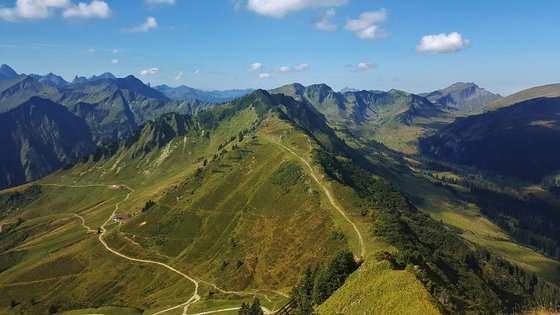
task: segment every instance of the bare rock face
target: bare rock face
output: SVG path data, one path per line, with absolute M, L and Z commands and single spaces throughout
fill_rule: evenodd
M 473 83 L 458 82 L 444 89 L 428 93 L 421 94 L 434 103 L 460 111 L 467 112 L 483 107 L 503 97 L 498 94 L 494 94 L 480 87 Z

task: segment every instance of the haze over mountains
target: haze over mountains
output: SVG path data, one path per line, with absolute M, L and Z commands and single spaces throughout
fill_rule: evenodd
M 206 91 L 200 90 L 183 85 L 176 87 L 170 87 L 166 85 L 160 85 L 153 88 L 163 93 L 171 99 L 181 101 L 179 100 L 197 99 L 205 102 L 212 103 L 221 103 L 229 101 L 251 93 L 255 89 L 250 89 L 215 91 Z
M 31 155 L 24 148 L 24 141 L 16 140 L 8 154 L 14 156 L 7 160 L 20 162 L 3 167 L 5 176 L 1 186 L 18 184 L 41 177 L 64 165 L 73 161 L 79 156 L 88 154 L 94 147 L 90 143 L 100 144 L 114 141 L 135 130 L 144 122 L 153 119 L 166 112 L 176 112 L 193 115 L 202 109 L 211 107 L 213 103 L 226 102 L 250 93 L 252 89 L 223 91 L 203 91 L 184 86 L 173 88 L 166 86 L 149 87 L 133 76 L 117 78 L 109 72 L 88 78 L 78 76 L 70 83 L 52 73 L 44 76 L 19 74 L 7 65 L 2 65 L 0 69 L 0 112 L 6 113 L 24 104 L 33 97 L 39 97 L 64 106 L 69 113 L 85 121 L 88 127 L 86 133 L 91 139 L 85 145 L 82 138 L 67 139 L 67 150 L 56 149 L 54 144 L 63 141 L 57 137 L 65 132 L 53 132 L 53 138 L 39 141 L 53 141 L 52 153 Z M 348 90 L 344 92 L 335 92 L 325 84 L 312 85 L 307 87 L 297 84 L 289 85 L 270 91 L 274 93 L 281 93 L 307 103 L 326 117 L 331 126 L 353 134 L 356 140 L 367 141 L 373 139 L 382 143 L 393 149 L 415 153 L 417 140 L 423 135 L 434 131 L 433 122 L 449 122 L 453 117 L 452 110 L 467 110 L 479 108 L 500 97 L 470 84 L 457 83 L 446 89 L 428 94 L 427 98 L 401 91 L 393 90 L 386 92 Z M 4 134 L 12 134 L 14 139 L 26 137 L 32 142 L 33 136 L 24 129 L 15 130 L 5 125 Z M 31 103 L 39 103 L 46 108 L 52 104 L 35 99 Z M 77 147 L 83 148 L 83 152 L 74 151 L 70 154 L 64 152 Z M 24 119 L 19 114 L 12 119 Z M 21 175 L 10 174 L 10 169 Z

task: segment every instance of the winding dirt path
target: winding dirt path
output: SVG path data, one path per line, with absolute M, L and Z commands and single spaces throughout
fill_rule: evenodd
M 81 224 L 88 232 L 89 233 L 97 233 L 97 231 L 92 229 L 88 226 L 87 227 L 86 222 L 84 218 L 80 215 L 76 213 L 74 213 L 74 216 L 80 219 L 81 219 Z
M 353 228 L 358 238 L 360 244 L 361 250 L 361 258 L 364 258 L 366 255 L 366 251 L 364 242 L 361 233 L 354 222 L 352 221 L 342 207 L 339 206 L 328 188 L 322 184 L 317 175 L 315 171 L 311 165 L 307 160 L 296 153 L 291 149 L 284 145 L 276 141 L 269 138 L 264 138 L 267 140 L 283 148 L 288 151 L 304 163 L 310 171 L 313 179 L 321 188 L 324 192 L 332 206 L 336 209 Z
M 112 253 L 127 260 L 135 262 L 157 265 L 165 268 L 179 275 L 193 283 L 195 285 L 195 289 L 192 297 L 184 303 L 168 309 L 154 313 L 154 315 L 163 313 L 179 308 L 183 307 L 183 314 L 187 315 L 187 310 L 188 306 L 197 302 L 202 298 L 198 295 L 199 283 L 197 281 L 186 274 L 176 269 L 171 266 L 161 262 L 130 257 L 117 251 L 113 249 L 109 246 L 104 238 L 107 231 L 105 227 L 116 213 L 119 209 L 119 204 L 129 199 L 130 193 L 134 192 L 134 190 L 127 186 L 121 186 L 129 189 L 129 193 L 126 195 L 125 199 L 115 205 L 115 209 L 111 215 L 103 224 L 100 228 L 102 232 L 99 235 L 99 240 L 106 249 Z
M 188 306 L 198 302 L 201 298 L 199 294 L 198 295 L 199 284 L 196 280 L 190 277 L 186 274 L 164 263 L 156 261 L 134 258 L 121 253 L 111 248 L 107 243 L 104 237 L 107 232 L 106 226 L 119 209 L 119 205 L 128 199 L 130 195 L 135 190 L 125 185 L 118 186 L 129 190 L 129 191 L 124 199 L 116 204 L 112 213 L 100 228 L 101 232 L 98 238 L 102 245 L 110 252 L 120 257 L 130 261 L 161 266 L 179 275 L 193 283 L 196 286 L 193 294 L 186 302 L 176 306 L 155 313 L 152 315 L 160 314 L 183 307 L 183 314 L 187 315 L 187 310 Z M 72 185 L 50 184 L 43 184 L 43 186 L 69 187 L 74 188 L 99 187 L 115 187 L 112 185 L 102 185 L 98 184 L 84 185 Z M 83 227 L 89 232 L 92 231 L 85 223 L 84 218 L 77 214 L 74 215 L 81 218 Z
M 196 286 L 193 294 L 186 302 L 154 313 L 153 315 L 158 315 L 182 308 L 183 310 L 182 314 L 187 315 L 187 310 L 189 306 L 201 300 L 199 293 L 198 295 L 199 282 L 193 278 L 169 265 L 157 261 L 134 258 L 121 253 L 111 248 L 108 244 L 104 237 L 107 232 L 106 226 L 117 212 L 121 203 L 127 200 L 134 191 L 135 190 L 125 185 L 117 185 L 118 187 L 127 189 L 129 191 L 124 199 L 116 204 L 112 213 L 100 228 L 101 232 L 98 237 L 100 243 L 104 246 L 106 250 L 120 257 L 130 261 L 161 266 L 177 274 L 193 283 Z M 103 187 L 112 188 L 117 186 L 114 185 L 99 184 L 79 185 L 46 184 L 42 184 L 42 186 L 67 187 L 72 188 Z M 241 296 L 257 295 L 259 294 L 254 292 L 250 293 L 232 291 L 227 291 L 220 288 L 212 283 L 204 281 L 199 281 L 210 286 L 223 293 Z M 86 220 L 80 215 L 74 212 L 74 216 L 81 220 L 81 225 L 90 233 L 97 233 L 98 231 L 92 229 L 86 225 Z M 198 314 L 208 314 L 236 310 L 240 307 L 234 308 L 224 309 L 201 313 Z M 272 312 L 264 307 L 263 308 L 264 314 L 272 314 Z M 270 291 L 282 296 L 287 297 L 285 294 L 275 291 Z M 261 294 L 268 300 L 270 301 L 266 295 Z

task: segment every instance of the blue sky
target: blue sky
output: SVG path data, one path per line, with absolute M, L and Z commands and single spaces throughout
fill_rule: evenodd
M 182 84 L 202 89 L 271 88 L 294 82 L 306 84 L 325 83 L 336 89 L 347 87 L 384 90 L 394 88 L 417 93 L 442 88 L 457 81 L 474 82 L 489 90 L 506 95 L 531 86 L 560 82 L 560 0 L 527 1 L 521 0 L 438 1 L 294 0 L 26 0 L 0 0 L 0 63 L 10 64 L 17 72 L 45 74 L 52 71 L 71 81 L 75 74 L 89 76 L 109 71 L 120 77 L 132 74 L 146 82 L 176 86 Z

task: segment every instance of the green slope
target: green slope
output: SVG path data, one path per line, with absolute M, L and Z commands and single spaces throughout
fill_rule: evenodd
M 483 111 L 488 111 L 495 110 L 500 108 L 505 107 L 528 100 L 541 97 L 552 98 L 556 97 L 560 97 L 560 84 L 548 84 L 550 85 L 545 85 L 531 88 L 518 92 L 489 104 Z
M 126 140 L 102 150 L 86 162 L 66 171 L 61 171 L 37 183 L 43 191 L 38 199 L 23 210 L 14 211 L 1 222 L 13 223 L 16 218 L 22 218 L 25 223 L 4 229 L 17 244 L 8 241 L 1 256 L 4 264 L 0 288 L 3 298 L 0 304 L 7 305 L 11 298 L 20 303 L 13 311 L 43 311 L 55 304 L 62 310 L 107 306 L 139 308 L 145 310 L 157 310 L 183 303 L 190 297 L 192 288 L 178 277 L 154 266 L 130 263 L 106 251 L 97 240 L 96 235 L 88 234 L 75 213 L 83 217 L 86 226 L 94 230 L 105 221 L 120 200 L 119 209 L 134 216 L 120 228 L 110 224 L 106 239 L 111 247 L 128 256 L 165 262 L 192 275 L 200 281 L 202 301 L 192 306 L 192 311 L 239 305 L 241 300 L 258 293 L 268 308 L 281 305 L 286 297 L 273 291 L 288 292 L 306 266 L 320 262 L 348 246 L 355 248 L 354 241 L 335 237 L 339 232 L 352 231 L 338 216 L 308 172 L 294 155 L 266 138 L 281 139 L 308 152 L 310 143 L 305 135 L 276 116 L 258 116 L 268 100 L 257 97 L 229 105 L 195 119 L 178 115 L 169 115 L 145 126 Z M 135 189 L 124 202 L 125 190 L 87 186 L 116 184 L 124 184 Z M 253 129 L 260 120 L 256 140 L 248 136 L 239 143 L 238 133 Z M 134 290 L 122 290 L 133 276 L 139 278 Z M 140 211 L 149 199 L 157 204 L 145 212 Z M 71 300 L 65 300 L 66 288 L 74 288 Z M 68 265 L 68 273 L 57 273 L 59 265 Z M 212 283 L 226 291 L 237 290 L 243 292 L 227 294 L 215 288 Z M 35 297 L 37 305 L 29 303 L 31 297 Z M 165 283 L 161 290 L 155 289 Z
M 7 193 L 2 208 L 0 240 L 0 311 L 5 313 L 34 312 L 44 313 L 53 305 L 61 311 L 107 309 L 112 312 L 139 310 L 152 313 L 174 307 L 180 313 L 183 304 L 190 300 L 188 311 L 194 312 L 237 307 L 257 294 L 268 309 L 277 309 L 286 302 L 290 289 L 301 280 L 306 269 L 328 261 L 341 250 L 348 249 L 364 260 L 362 267 L 318 310 L 343 312 L 361 309 L 345 309 L 344 302 L 352 306 L 366 298 L 375 298 L 383 311 L 397 313 L 406 309 L 394 303 L 400 288 L 406 296 L 415 297 L 414 310 L 432 313 L 439 311 L 494 312 L 532 305 L 540 295 L 520 288 L 519 282 L 526 274 L 462 239 L 456 233 L 417 211 L 418 197 L 404 190 L 406 198 L 384 179 L 407 181 L 416 177 L 401 164 L 371 156 L 369 161 L 338 138 L 315 108 L 286 96 L 273 96 L 262 90 L 246 97 L 199 113 L 196 117 L 170 114 L 143 125 L 128 137 L 101 148 L 87 160 L 38 181 L 41 193 L 28 198 L 14 197 L 13 190 Z M 540 292 L 552 292 L 543 302 L 555 301 L 556 288 L 535 277 Z M 113 213 L 129 214 L 131 218 L 121 225 L 108 220 Z M 408 184 L 426 184 L 423 179 Z M 10 309 L 12 299 L 18 304 Z M 103 234 L 96 234 L 98 226 Z

